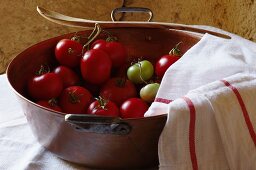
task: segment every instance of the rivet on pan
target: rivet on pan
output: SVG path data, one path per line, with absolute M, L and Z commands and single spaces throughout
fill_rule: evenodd
M 121 135 L 125 135 L 130 133 L 131 129 L 131 127 L 127 124 L 123 123 L 119 123 L 117 124 L 111 124 L 111 128 L 113 133 Z
M 145 40 L 150 41 L 152 40 L 152 37 L 151 36 L 147 36 L 146 35 Z

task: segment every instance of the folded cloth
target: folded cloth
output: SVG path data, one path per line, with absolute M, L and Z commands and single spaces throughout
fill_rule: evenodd
M 68 170 L 88 170 L 90 169 L 79 165 L 62 160 L 52 153 L 48 151 L 38 143 L 34 137 L 25 117 L 13 120 L 9 122 L 5 122 L 4 126 L 0 126 L 0 170 L 49 170 L 53 169 Z
M 161 135 L 159 141 L 159 153 L 160 169 L 165 170 L 195 170 L 199 169 L 206 170 L 224 170 L 228 169 L 237 170 L 255 170 L 256 168 L 256 107 L 255 103 L 256 95 L 256 74 L 240 74 L 240 73 L 221 80 L 205 85 L 191 91 L 183 97 L 175 100 L 169 104 L 167 122 Z
M 168 104 L 169 102 L 186 94 L 190 90 L 194 89 L 201 86 L 237 73 L 249 73 L 256 70 L 256 44 L 244 39 L 237 36 L 232 36 L 232 40 L 220 38 L 207 34 L 206 33 L 200 41 L 186 52 L 178 61 L 168 68 L 162 80 L 161 85 L 158 92 L 155 100 L 150 107 L 144 116 L 150 116 L 167 113 L 168 109 Z
M 163 114 L 168 114 L 167 122 L 161 135 L 159 141 L 159 155 L 160 169 L 167 170 L 195 170 L 199 169 L 208 170 L 224 170 L 228 169 L 237 170 L 252 170 L 256 169 L 256 136 L 255 131 L 256 127 L 256 107 L 254 103 L 256 98 L 256 44 L 233 34 L 228 34 L 232 37 L 231 41 L 206 34 L 201 40 L 184 54 L 178 61 L 168 68 L 163 78 L 155 100 L 150 107 L 144 116 L 151 116 Z

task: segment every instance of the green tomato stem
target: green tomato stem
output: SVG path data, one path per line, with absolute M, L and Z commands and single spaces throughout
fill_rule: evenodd
M 97 23 L 95 23 L 95 25 L 94 29 L 90 35 L 89 34 L 88 40 L 84 46 L 83 44 L 82 54 L 84 54 L 84 50 L 87 46 L 88 49 L 90 44 L 93 40 L 95 40 L 98 35 L 99 35 L 102 30 L 99 24 Z
M 143 79 L 142 74 L 142 67 L 140 62 L 138 62 L 139 66 L 140 74 L 139 75 L 141 80 L 146 84 L 149 84 Z
M 50 72 L 50 68 L 48 64 L 42 64 L 40 67 L 40 68 L 35 74 L 39 76 Z
M 179 48 L 179 45 L 183 42 L 180 42 L 177 44 L 176 45 L 169 53 L 169 55 L 181 56 L 181 52 Z

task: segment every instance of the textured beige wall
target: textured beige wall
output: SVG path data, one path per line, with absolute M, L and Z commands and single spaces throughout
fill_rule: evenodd
M 29 46 L 39 41 L 65 33 L 80 30 L 59 25 L 50 22 L 41 17 L 36 11 L 36 5 L 41 6 L 51 10 L 57 11 L 64 14 L 77 17 L 99 20 L 110 20 L 110 12 L 115 8 L 121 6 L 123 0 L 46 0 L 0 0 L 0 14 L 1 18 L 0 23 L 0 73 L 5 71 L 6 68 L 11 59 L 20 52 Z M 127 6 L 149 7 L 154 13 L 154 21 L 173 22 L 177 23 L 190 24 L 211 25 L 240 35 L 255 42 L 256 40 L 256 3 L 252 0 L 127 0 Z M 135 15 L 127 15 L 125 19 L 132 20 L 135 18 L 141 18 L 134 14 Z

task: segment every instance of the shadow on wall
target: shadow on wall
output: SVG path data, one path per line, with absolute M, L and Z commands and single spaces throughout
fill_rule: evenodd
M 46 1 L 40 0 L 23 0 L 19 1 L 12 0 L 8 1 L 0 1 L 0 17 L 2 15 L 0 27 L 1 32 L 0 36 L 1 40 L 0 47 L 0 73 L 4 73 L 8 64 L 12 58 L 29 46 L 43 40 L 62 34 L 82 30 L 54 24 L 46 20 L 39 15 L 36 10 L 36 6 L 41 6 L 67 15 L 89 19 L 102 20 L 110 20 L 110 14 L 112 10 L 122 5 L 123 1 L 121 0 L 96 0 L 86 1 L 78 0 L 72 3 L 67 0 L 50 0 Z M 256 12 L 256 3 L 252 0 L 238 0 L 232 3 L 228 0 L 208 0 L 210 1 L 200 0 L 195 1 L 187 0 L 150 0 L 126 0 L 125 4 L 128 6 L 145 7 L 149 8 L 153 11 L 154 15 L 153 21 L 169 22 L 178 23 L 198 25 L 208 25 L 217 27 L 242 36 L 252 41 L 256 41 Z M 134 14 L 125 15 L 125 19 L 130 20 L 144 20 L 146 16 Z

